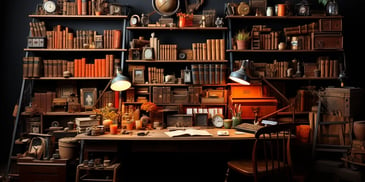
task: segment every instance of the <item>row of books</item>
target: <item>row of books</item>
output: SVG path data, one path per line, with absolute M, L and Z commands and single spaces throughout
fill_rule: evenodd
M 227 69 L 225 64 L 192 64 L 191 66 L 192 74 L 192 78 L 193 84 L 225 84 L 226 82 L 226 75 Z
M 192 43 L 192 59 L 195 60 L 225 60 L 225 39 L 207 39 L 205 43 Z
M 23 57 L 23 77 L 37 78 L 42 76 L 47 77 L 63 77 L 64 71 L 70 71 L 70 76 L 77 77 L 112 77 L 115 72 L 115 66 L 120 65 L 120 59 L 114 58 L 114 54 L 107 54 L 105 58 L 98 59 L 94 59 L 94 63 L 87 63 L 86 58 L 74 59 L 74 61 L 63 60 L 59 59 L 55 60 L 48 60 L 50 59 L 43 60 L 39 57 Z
M 121 48 L 121 38 L 122 34 L 121 30 L 117 29 L 112 29 L 104 30 L 102 35 L 98 35 L 95 30 L 76 30 L 74 35 L 68 27 L 61 28 L 61 25 L 55 25 L 51 31 L 46 31 L 47 43 L 47 49 L 76 49 L 93 48 L 116 49 Z M 35 27 L 32 31 L 36 35 L 40 34 L 43 30 Z
M 207 39 L 206 42 L 200 43 L 192 43 L 192 52 L 189 54 L 187 54 L 185 59 L 200 60 L 225 60 L 225 39 Z M 178 45 L 174 44 L 160 44 L 160 40 L 156 37 L 151 37 L 150 40 L 150 45 L 154 50 L 154 59 L 157 60 L 177 60 Z
M 95 15 L 95 11 L 97 10 L 100 11 L 101 2 L 98 2 L 101 0 L 75 0 L 74 2 L 70 2 L 64 1 L 60 7 L 62 7 L 62 15 Z

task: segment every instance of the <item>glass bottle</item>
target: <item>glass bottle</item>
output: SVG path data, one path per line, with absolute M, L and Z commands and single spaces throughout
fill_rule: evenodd
M 338 5 L 336 1 L 337 0 L 330 0 L 326 5 L 326 11 L 327 15 L 329 15 L 333 16 L 338 15 Z

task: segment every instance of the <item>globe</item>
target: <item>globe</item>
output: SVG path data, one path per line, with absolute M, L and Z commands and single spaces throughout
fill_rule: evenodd
M 163 16 L 170 16 L 174 14 L 178 11 L 180 5 L 180 1 L 178 0 L 152 0 L 152 4 L 155 11 L 159 14 Z

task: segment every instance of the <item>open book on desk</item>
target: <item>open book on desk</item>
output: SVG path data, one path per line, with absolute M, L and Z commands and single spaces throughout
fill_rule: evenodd
M 170 137 L 187 136 L 212 136 L 212 134 L 205 130 L 189 129 L 185 129 L 187 130 L 178 130 L 165 132 L 165 134 L 169 136 Z

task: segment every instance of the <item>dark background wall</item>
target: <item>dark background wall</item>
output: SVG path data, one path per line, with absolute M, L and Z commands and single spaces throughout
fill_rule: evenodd
M 1 49 L 0 69 L 1 79 L 0 108 L 0 134 L 1 138 L 0 155 L 0 173 L 5 170 L 8 157 L 12 134 L 13 124 L 15 119 L 12 116 L 14 106 L 18 101 L 22 79 L 22 58 L 25 54 L 22 49 L 26 47 L 26 39 L 29 29 L 28 23 L 32 20 L 27 17 L 34 12 L 37 4 L 42 3 L 42 0 L 14 0 L 12 1 L 4 1 L 0 4 L 1 12 Z M 344 28 L 344 47 L 346 51 L 347 65 L 347 74 L 349 78 L 348 86 L 365 87 L 365 78 L 363 75 L 365 69 L 361 66 L 364 64 L 363 55 L 365 49 L 363 45 L 365 41 L 363 31 L 364 21 L 364 1 L 352 0 L 337 0 L 340 8 L 340 14 L 344 16 L 343 26 Z M 116 0 L 116 2 L 126 5 L 127 4 L 133 6 L 137 14 L 145 13 L 149 13 L 153 11 L 151 0 Z M 203 7 L 205 9 L 216 9 L 218 15 L 223 17 L 223 8 L 225 2 L 232 2 L 232 0 L 205 0 Z M 268 3 L 276 4 L 281 1 L 268 0 Z M 156 14 L 152 16 L 152 22 L 160 17 Z M 314 6 L 318 6 L 317 0 L 310 1 Z M 189 0 L 193 3 L 196 0 Z M 183 0 L 180 2 L 184 4 Z

